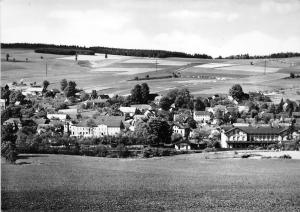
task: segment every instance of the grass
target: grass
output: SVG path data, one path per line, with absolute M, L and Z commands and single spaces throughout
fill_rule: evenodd
M 10 211 L 23 210 L 84 211 L 162 211 L 166 210 L 183 211 L 243 211 L 247 210 L 258 211 L 295 211 L 300 209 L 300 173 L 299 160 L 284 160 L 276 159 L 272 160 L 226 159 L 219 160 L 213 159 L 205 159 L 206 155 L 215 153 L 207 153 L 148 159 L 116 159 L 89 157 L 56 155 L 23 155 L 22 159 L 17 161 L 18 165 L 10 165 L 2 162 L 2 180 L 1 187 L 2 209 Z

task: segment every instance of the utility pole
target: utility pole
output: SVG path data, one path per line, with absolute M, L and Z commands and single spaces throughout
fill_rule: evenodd
M 156 60 L 156 73 L 157 71 L 157 58 Z

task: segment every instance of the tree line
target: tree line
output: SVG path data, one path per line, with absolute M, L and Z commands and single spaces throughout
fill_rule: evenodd
M 174 57 L 191 58 L 195 58 L 212 59 L 212 57 L 208 55 L 204 54 L 189 54 L 182 52 L 172 51 L 160 50 L 138 49 L 131 49 L 117 48 L 103 47 L 97 46 L 88 48 L 84 46 L 72 45 L 68 46 L 68 45 L 40 44 L 42 43 L 1 43 L 1 48 L 16 48 L 31 49 L 35 49 L 35 52 L 39 53 L 60 54 L 72 55 L 79 54 L 92 54 L 99 53 L 117 55 L 129 56 L 146 57 L 154 57 L 159 58 Z
M 280 53 L 273 53 L 269 55 L 254 55 L 252 56 L 248 54 L 243 54 L 233 55 L 223 58 L 226 59 L 263 59 L 280 58 L 285 58 L 296 57 L 300 57 L 300 53 L 294 52 L 282 52 Z M 217 59 L 223 59 L 220 55 Z

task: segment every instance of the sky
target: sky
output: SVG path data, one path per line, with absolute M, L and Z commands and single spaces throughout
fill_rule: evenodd
M 204 53 L 216 57 L 220 55 L 225 56 L 240 54 L 261 55 L 285 51 L 300 52 L 300 0 L 83 0 L 1 0 L 1 42 L 8 43 L 17 42 L 40 43 L 91 46 L 101 46 L 123 48 L 156 49 L 179 51 L 190 53 Z

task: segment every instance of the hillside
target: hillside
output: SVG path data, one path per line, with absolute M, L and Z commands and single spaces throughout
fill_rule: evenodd
M 300 74 L 300 57 L 293 58 L 277 59 L 267 60 L 266 74 L 265 76 L 264 59 L 257 59 L 253 60 L 241 59 L 233 60 L 229 59 L 215 60 L 209 59 L 187 58 L 170 57 L 166 58 L 156 58 L 114 55 L 108 54 L 106 59 L 105 54 L 85 55 L 78 55 L 78 61 L 75 61 L 75 56 L 58 55 L 37 53 L 29 49 L 10 49 L 2 49 L 1 56 L 1 84 L 11 83 L 23 79 L 26 83 L 35 82 L 40 83 L 46 79 L 51 83 L 50 87 L 57 88 L 61 79 L 75 80 L 78 86 L 88 91 L 95 89 L 100 90 L 108 94 L 112 94 L 127 95 L 135 84 L 144 82 L 140 80 L 128 81 L 136 78 L 140 79 L 148 76 L 154 80 L 147 80 L 152 92 L 163 93 L 173 88 L 180 88 L 185 87 L 189 88 L 194 95 L 221 93 L 228 93 L 229 88 L 234 84 L 239 83 L 242 85 L 245 91 L 262 91 L 267 90 L 271 91 L 283 89 L 286 90 L 284 97 L 297 100 L 296 92 L 299 91 L 299 78 L 295 79 L 286 79 L 291 73 Z M 154 79 L 157 77 L 172 76 L 174 72 L 180 77 L 174 78 Z M 9 61 L 6 61 L 6 54 L 10 55 Z M 46 63 L 47 65 L 47 77 L 46 74 Z

